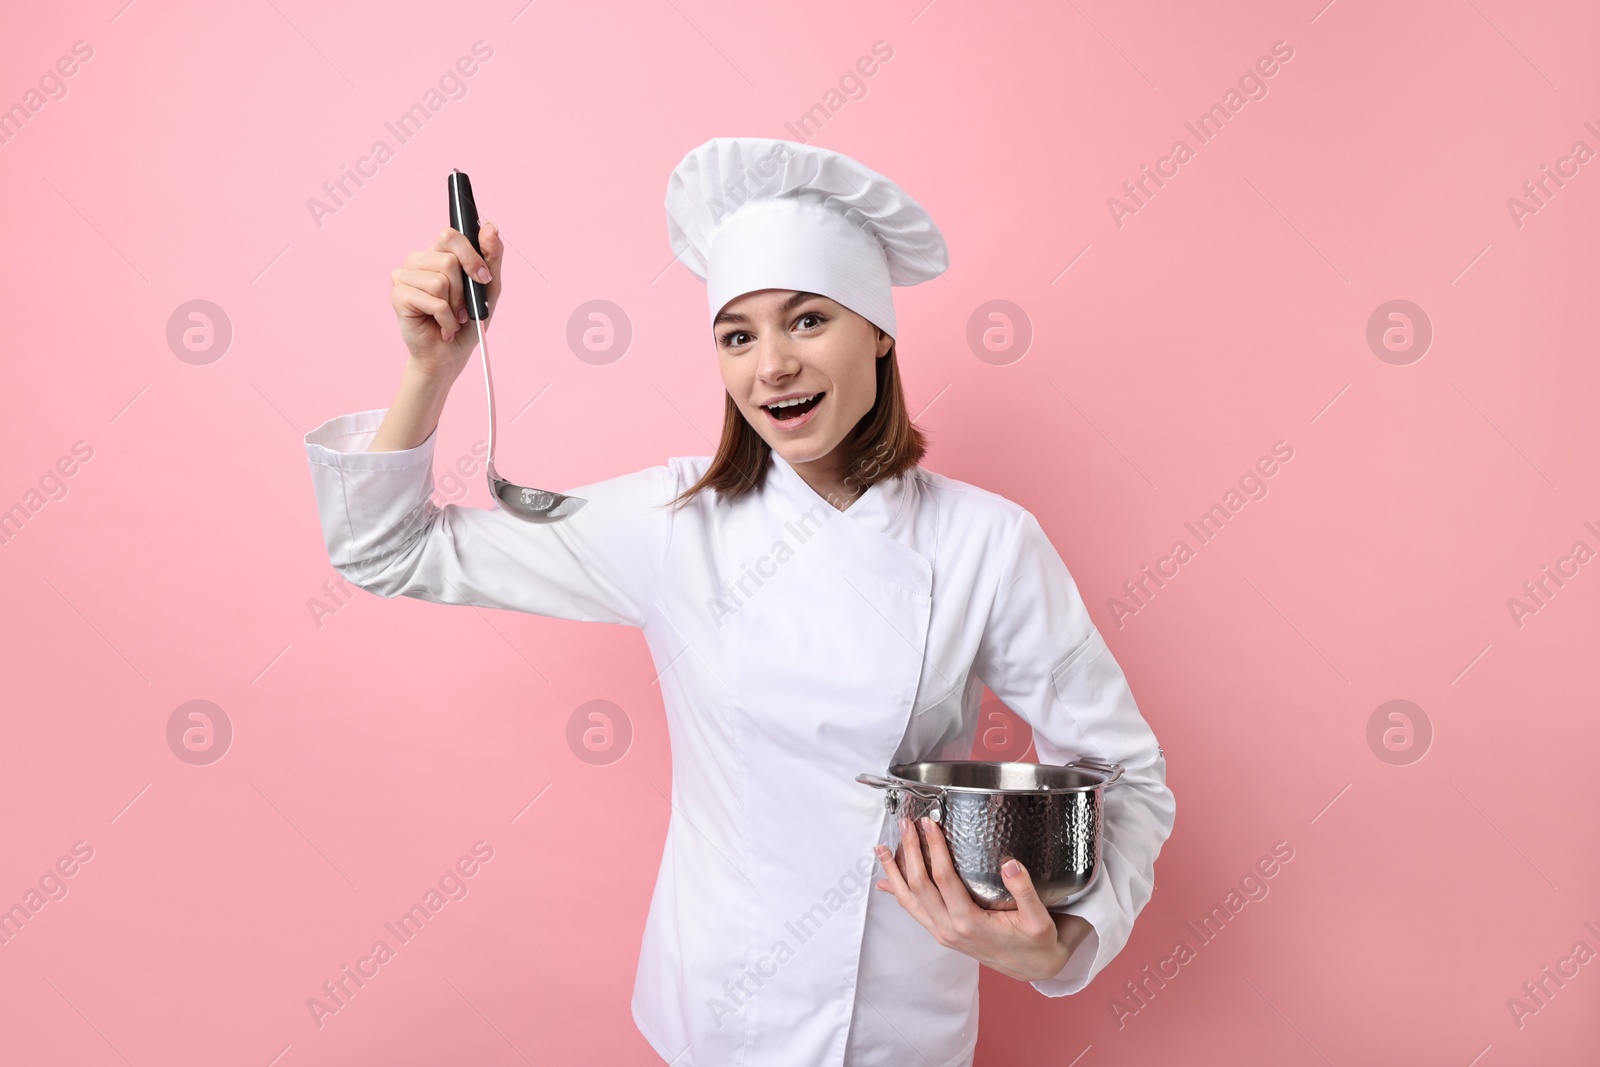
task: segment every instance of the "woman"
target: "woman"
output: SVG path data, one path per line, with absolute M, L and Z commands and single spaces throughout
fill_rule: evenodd
M 727 394 L 723 435 L 715 457 L 687 457 L 570 491 L 588 502 L 562 522 L 532 525 L 505 512 L 431 503 L 433 432 L 450 386 L 475 348 L 459 271 L 473 272 L 496 304 L 503 242 L 492 223 L 480 231 L 481 256 L 453 229 L 394 273 L 393 302 L 411 356 L 391 407 L 334 418 L 305 437 L 330 560 L 349 580 L 373 592 L 641 627 L 659 672 L 673 755 L 672 811 L 631 1004 L 637 1026 L 662 1058 L 676 1065 L 971 1064 L 976 1035 L 979 962 L 1055 996 L 1078 992 L 1121 948 L 1153 888 L 1153 864 L 1174 820 L 1163 755 L 1055 549 L 1029 511 L 997 495 L 920 468 L 924 438 L 910 422 L 897 368 L 892 287 L 931 279 L 948 265 L 944 238 L 923 209 L 888 179 L 833 151 L 776 140 L 725 137 L 689 152 L 668 181 L 669 234 L 676 254 L 707 282 L 713 339 Z M 1017 911 L 983 911 L 956 878 L 937 827 L 894 826 L 880 794 L 853 779 L 909 760 L 969 757 L 983 684 L 1030 722 L 1043 763 L 1096 755 L 1127 768 L 1104 796 L 1103 868 L 1088 894 L 1070 906 L 1044 910 L 1024 869 L 1005 874 Z M 933 870 L 915 847 L 891 849 L 924 833 Z

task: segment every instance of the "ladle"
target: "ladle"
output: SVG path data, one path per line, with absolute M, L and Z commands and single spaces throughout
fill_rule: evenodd
M 466 304 L 469 317 L 476 322 L 488 401 L 489 431 L 486 471 L 492 498 L 505 510 L 516 517 L 529 522 L 547 524 L 567 519 L 587 502 L 584 498 L 518 485 L 499 477 L 495 465 L 496 437 L 496 416 L 495 397 L 483 323 L 489 314 L 486 288 L 468 275 L 463 266 L 462 275 L 468 297 Z M 447 180 L 450 196 L 451 226 L 466 236 L 475 250 L 481 253 L 479 242 L 479 220 L 469 177 L 454 167 Z

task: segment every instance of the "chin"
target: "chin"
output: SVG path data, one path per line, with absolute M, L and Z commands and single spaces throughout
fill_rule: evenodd
M 831 452 L 833 448 L 820 449 L 808 442 L 784 442 L 780 445 L 769 441 L 772 451 L 778 454 L 792 466 L 809 462 L 822 458 Z
M 791 464 L 802 463 L 814 458 L 809 454 L 809 450 L 802 451 L 791 444 L 781 445 L 768 441 L 769 446 L 772 452 L 780 456 Z

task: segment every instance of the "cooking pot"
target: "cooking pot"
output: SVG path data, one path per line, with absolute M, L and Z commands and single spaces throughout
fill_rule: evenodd
M 958 875 L 976 901 L 987 910 L 1016 910 L 1017 904 L 1003 883 L 999 869 L 1008 857 L 1023 863 L 1045 908 L 1074 903 L 1088 892 L 1101 866 L 1102 790 L 1122 777 L 1124 767 L 1092 757 L 1082 757 L 1064 765 L 984 761 L 928 761 L 894 765 L 887 776 L 864 773 L 856 781 L 885 790 L 887 809 L 914 821 L 925 815 L 942 828 Z M 926 843 L 922 843 L 925 869 L 932 870 Z

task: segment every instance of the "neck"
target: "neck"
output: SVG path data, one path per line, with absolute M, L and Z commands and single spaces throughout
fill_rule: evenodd
M 840 511 L 846 510 L 865 490 L 865 486 L 859 478 L 847 479 L 841 470 L 843 447 L 842 443 L 828 455 L 811 461 L 789 464 L 812 490 Z

